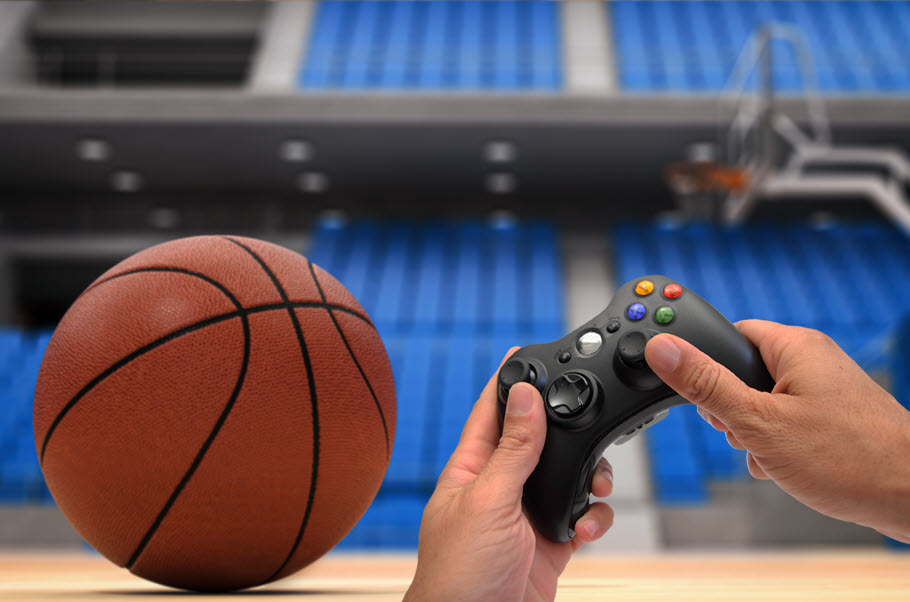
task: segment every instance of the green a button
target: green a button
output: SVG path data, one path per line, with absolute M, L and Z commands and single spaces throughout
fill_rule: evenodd
M 663 306 L 658 308 L 655 314 L 655 320 L 660 324 L 669 324 L 675 317 L 675 312 L 671 307 Z

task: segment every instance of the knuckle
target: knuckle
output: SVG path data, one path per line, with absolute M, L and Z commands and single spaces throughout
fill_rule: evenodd
M 499 448 L 508 451 L 517 451 L 527 446 L 531 440 L 531 434 L 529 428 L 513 426 L 512 428 L 504 430 L 499 442 Z
M 436 490 L 443 488 L 452 481 L 452 479 L 447 470 L 443 470 L 437 477 L 436 482 Z
M 717 392 L 720 379 L 720 372 L 715 364 L 708 362 L 701 362 L 692 369 L 686 380 L 686 386 L 690 396 L 689 398 L 693 403 L 698 404 L 714 399 Z
M 805 342 L 813 346 L 813 347 L 823 345 L 829 345 L 834 342 L 829 336 L 819 330 L 809 329 L 804 329 L 803 334 Z
M 752 397 L 753 402 L 749 404 L 748 411 L 752 424 L 763 429 L 778 422 L 779 420 L 779 410 L 776 401 L 772 395 L 765 393 L 760 393 L 756 396 Z
M 748 450 L 764 450 L 770 442 L 776 439 L 774 435 L 779 429 L 778 425 L 782 424 L 781 412 L 776 400 L 771 394 L 763 393 L 748 396 L 750 401 L 742 406 L 736 417 L 736 436 Z

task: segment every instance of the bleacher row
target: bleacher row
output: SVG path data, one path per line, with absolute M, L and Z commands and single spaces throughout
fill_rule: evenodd
M 305 64 L 300 80 L 303 89 L 421 89 L 440 90 L 479 89 L 502 90 L 555 90 L 561 86 L 559 58 L 558 3 L 550 0 L 530 2 L 511 0 L 488 2 L 480 0 L 452 0 L 425 2 L 417 0 L 348 2 L 343 0 L 324 0 L 318 5 L 316 22 L 309 40 Z
M 0 503 L 40 503 L 52 501 L 41 472 L 35 448 L 32 426 L 32 403 L 40 362 L 52 333 L 46 331 L 26 332 L 10 328 L 5 328 L 0 331 Z
M 819 88 L 824 92 L 851 93 L 887 93 L 907 91 L 910 87 L 910 2 L 838 0 L 796 0 L 773 2 L 758 0 L 733 0 L 643 1 L 618 0 L 612 3 L 613 33 L 619 63 L 621 88 L 630 92 L 716 92 L 724 88 L 739 56 L 753 32 L 764 23 L 783 23 L 796 25 L 805 35 L 817 68 Z M 801 82 L 797 58 L 789 44 L 779 41 L 772 46 L 775 62 L 775 87 L 784 92 L 799 91 L 807 82 Z
M 475 399 L 511 346 L 562 337 L 566 329 L 562 287 L 552 285 L 563 282 L 557 232 L 553 226 L 541 223 L 477 223 L 356 222 L 348 225 L 326 222 L 318 227 L 308 253 L 310 259 L 337 277 L 359 300 L 375 322 L 390 355 L 398 396 L 397 436 L 389 468 L 381 491 L 361 522 L 342 543 L 342 547 L 370 547 L 380 541 L 383 547 L 415 547 L 422 509 L 435 486 L 436 478 L 453 450 Z
M 328 220 L 316 226 L 306 255 L 345 283 L 373 318 L 389 350 L 398 394 L 397 436 L 388 474 L 375 501 L 361 522 L 341 544 L 341 548 L 412 548 L 416 546 L 420 517 L 438 475 L 454 447 L 473 402 L 509 346 L 552 340 L 566 333 L 564 300 L 565 290 L 558 229 L 548 224 L 529 222 L 340 222 Z M 910 242 L 892 227 L 876 222 L 818 227 L 795 223 L 760 223 L 739 227 L 663 222 L 626 222 L 610 231 L 618 281 L 623 282 L 651 272 L 671 276 L 699 293 L 732 320 L 755 317 L 818 328 L 831 336 L 866 369 L 874 372 L 893 368 L 895 391 L 906 399 L 910 387 L 903 364 L 910 356 L 910 344 L 899 354 L 890 353 L 901 319 L 910 314 Z M 27 333 L 9 329 L 0 332 L 0 498 L 5 503 L 51 503 L 36 460 L 31 425 L 31 400 L 41 355 L 49 339 L 49 332 Z M 747 474 L 743 454 L 728 447 L 723 436 L 705 424 L 689 405 L 672 410 L 669 417 L 646 433 L 657 500 L 662 504 L 703 503 L 711 480 L 740 478 Z
M 701 295 L 732 321 L 756 318 L 817 329 L 829 335 L 868 372 L 881 374 L 892 369 L 892 351 L 902 319 L 910 315 L 910 240 L 891 225 L 872 222 L 815 227 L 801 223 L 757 223 L 739 227 L 698 224 L 626 222 L 611 231 L 618 278 L 622 282 L 650 272 L 670 275 Z M 700 502 L 707 498 L 706 482 L 712 478 L 727 478 L 746 473 L 744 453 L 728 447 L 697 414 L 693 405 L 672 410 L 669 417 L 649 430 L 652 468 L 658 500 L 665 503 Z
M 355 2 L 320 0 L 305 47 L 305 58 L 298 81 L 303 91 L 409 90 L 414 91 L 558 91 L 564 86 L 562 17 L 560 3 L 549 0 L 458 1 L 374 0 Z M 804 32 L 817 67 L 820 90 L 829 93 L 907 93 L 910 84 L 910 1 L 808 0 L 767 1 L 711 0 L 617 0 L 606 3 L 620 91 L 631 93 L 692 93 L 719 92 L 726 85 L 734 64 L 750 36 L 760 25 L 771 22 L 794 24 Z M 803 88 L 794 52 L 785 42 L 775 43 L 776 87 L 785 92 Z

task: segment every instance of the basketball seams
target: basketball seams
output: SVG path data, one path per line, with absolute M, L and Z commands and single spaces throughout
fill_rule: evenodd
M 241 315 L 244 339 L 244 353 L 240 373 L 230 398 L 218 418 L 209 435 L 197 453 L 192 463 L 178 484 L 137 547 L 126 565 L 126 569 L 131 569 L 142 553 L 174 504 L 200 465 L 205 455 L 224 425 L 238 398 L 244 382 L 248 368 L 250 355 L 251 339 L 248 315 Z
M 138 268 L 113 275 L 98 281 L 89 286 L 80 296 L 80 297 L 99 286 L 111 281 L 122 277 L 139 273 L 162 272 L 178 273 L 192 276 L 203 280 L 219 289 L 232 303 L 237 309 L 242 309 L 242 306 L 237 298 L 223 285 L 210 277 L 195 271 L 179 268 L 160 266 L 162 267 L 152 267 Z
M 92 284 L 81 294 L 84 295 L 100 285 L 122 277 L 145 272 L 173 272 L 192 276 L 202 279 L 218 288 L 241 310 L 252 310 L 259 307 L 281 309 L 285 308 L 289 305 L 296 307 L 319 307 L 324 306 L 331 309 L 348 313 L 359 318 L 375 329 L 375 326 L 368 315 L 350 307 L 333 303 L 328 303 L 320 284 L 313 272 L 313 278 L 323 303 L 294 301 L 288 300 L 280 304 L 270 304 L 243 308 L 238 301 L 227 288 L 204 274 L 180 268 L 164 267 L 149 267 L 135 269 L 113 275 Z M 280 286 L 277 279 L 273 279 L 273 284 Z M 231 238 L 222 237 L 226 240 L 237 243 Z M 307 264 L 311 266 L 312 273 L 312 263 L 307 260 Z
M 374 389 L 352 349 L 332 310 L 326 309 L 348 353 L 351 357 L 370 393 L 380 417 L 383 428 L 386 446 L 387 456 L 387 461 L 390 457 L 390 443 L 387 423 L 385 415 Z M 308 266 L 313 279 L 323 303 L 327 303 L 327 299 L 315 272 L 313 263 L 308 261 Z
M 145 345 L 118 360 L 93 378 L 81 389 L 58 411 L 44 435 L 39 459 L 42 464 L 51 437 L 65 417 L 79 401 L 104 379 L 146 353 L 176 338 L 217 323 L 237 317 L 242 317 L 254 312 L 276 309 L 288 309 L 289 304 L 295 307 L 315 307 L 324 305 L 305 302 L 289 302 L 244 308 L 236 297 L 224 285 L 204 274 L 181 268 L 160 266 L 138 268 L 113 275 L 98 281 L 89 286 L 80 297 L 102 285 L 123 277 L 143 273 L 176 273 L 190 276 L 204 281 L 221 291 L 237 309 L 237 311 L 216 315 L 185 326 Z M 372 325 L 368 317 L 342 305 L 333 308 L 351 314 Z
M 304 361 L 310 391 L 313 431 L 313 459 L 311 472 L 310 487 L 307 503 L 301 524 L 291 549 L 283 562 L 265 581 L 273 581 L 287 565 L 298 548 L 308 523 L 315 497 L 319 463 L 319 432 L 318 399 L 315 384 L 315 377 L 302 329 L 298 318 L 293 308 L 288 307 L 288 312 L 293 324 Z M 272 282 L 285 304 L 290 306 L 290 302 L 286 292 L 275 275 L 262 258 L 246 245 L 230 237 L 222 237 L 240 247 L 256 260 Z
M 153 341 L 123 357 L 88 382 L 56 415 L 44 437 L 39 460 L 43 463 L 50 439 L 62 421 L 79 401 L 99 384 L 114 373 L 138 358 L 168 342 L 206 327 L 238 317 L 244 318 L 244 313 L 239 311 L 218 315 L 189 325 Z
M 51 436 L 59 426 L 63 419 L 81 399 L 105 379 L 138 358 L 166 343 L 193 332 L 230 319 L 247 316 L 268 311 L 285 310 L 289 308 L 320 308 L 343 312 L 369 323 L 363 316 L 346 307 L 314 302 L 292 302 L 287 304 L 279 303 L 250 307 L 239 310 L 216 315 L 188 325 L 165 335 L 143 346 L 120 359 L 93 378 L 58 412 L 45 435 L 39 459 L 42 463 Z

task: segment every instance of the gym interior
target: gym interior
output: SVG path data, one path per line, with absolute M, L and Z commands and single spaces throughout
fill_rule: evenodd
M 732 321 L 755 317 L 824 331 L 870 375 L 910 409 L 910 2 L 862 1 L 458 0 L 335 0 L 155 2 L 16 0 L 0 3 L 0 465 L 0 548 L 92 553 L 57 508 L 41 473 L 32 428 L 32 403 L 39 366 L 55 326 L 82 290 L 113 264 L 151 245 L 198 234 L 236 234 L 270 241 L 302 253 L 345 285 L 372 318 L 389 353 L 398 399 L 397 435 L 386 478 L 368 511 L 331 554 L 416 554 L 421 514 L 478 395 L 509 348 L 558 339 L 604 309 L 618 286 L 646 274 L 663 274 L 694 290 Z M 614 525 L 606 536 L 578 553 L 591 556 L 819 550 L 881 551 L 898 556 L 905 546 L 866 528 L 825 517 L 748 472 L 745 455 L 699 417 L 694 406 L 682 406 L 629 442 L 606 450 L 615 472 Z

